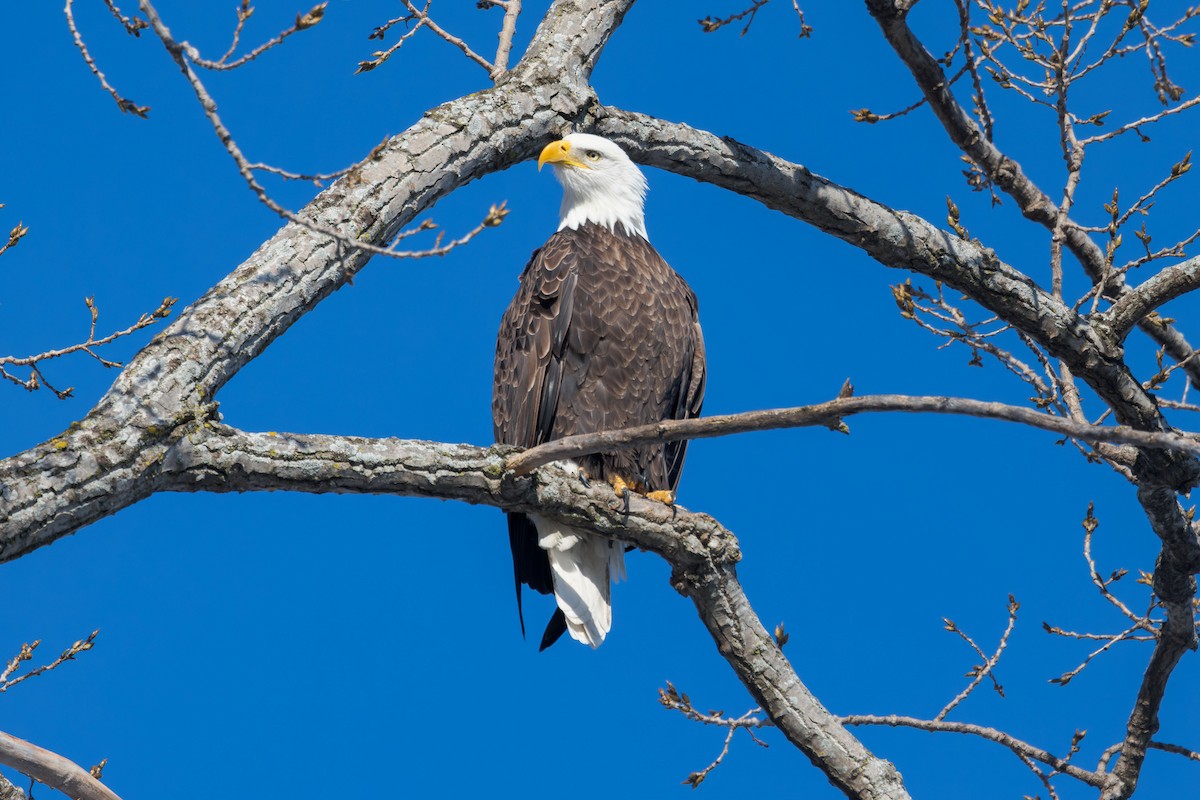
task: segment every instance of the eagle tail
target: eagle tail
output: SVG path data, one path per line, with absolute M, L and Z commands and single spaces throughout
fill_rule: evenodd
M 529 515 L 538 531 L 538 544 L 548 555 L 556 600 L 566 625 L 566 630 L 576 640 L 596 648 L 603 642 L 611 627 L 612 619 L 610 582 L 625 577 L 624 550 L 620 544 L 604 537 L 579 531 L 537 515 Z

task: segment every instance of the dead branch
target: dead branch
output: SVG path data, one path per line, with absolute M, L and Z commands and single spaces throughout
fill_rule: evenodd
M 19 771 L 75 800 L 121 800 L 118 796 L 105 786 L 87 770 L 62 756 L 6 733 L 0 732 L 0 763 Z
M 722 436 L 755 431 L 821 426 L 837 430 L 842 419 L 860 413 L 883 412 L 938 413 L 971 416 L 1019 423 L 1091 442 L 1106 442 L 1147 447 L 1175 448 L 1200 455 L 1200 441 L 1188 435 L 1176 433 L 1151 433 L 1124 427 L 1096 426 L 1042 413 L 1026 408 L 963 398 L 870 395 L 838 399 L 813 405 L 663 422 L 620 430 L 566 437 L 532 448 L 509 459 L 507 467 L 517 474 L 525 474 L 552 461 L 651 443 Z

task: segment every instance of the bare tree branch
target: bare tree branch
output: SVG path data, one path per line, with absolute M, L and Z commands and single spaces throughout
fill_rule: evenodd
M 1056 770 L 1089 785 L 1101 788 L 1106 784 L 1104 776 L 1070 764 L 1065 758 L 1061 758 L 996 729 L 968 723 L 929 720 L 897 715 L 849 715 L 838 718 L 845 724 L 851 726 L 870 725 L 896 727 L 908 727 L 933 732 L 948 732 L 972 735 L 998 743 L 1020 756 L 1050 766 Z
M 121 800 L 118 796 L 101 783 L 86 770 L 64 757 L 6 733 L 0 732 L 0 763 L 13 768 L 56 790 L 76 800 Z
M 1101 318 L 1111 328 L 1113 335 L 1122 338 L 1135 326 L 1160 306 L 1200 287 L 1200 257 L 1195 257 L 1184 262 L 1165 268 L 1144 283 L 1121 296 L 1109 309 L 1101 314 Z
M 775 429 L 822 426 L 837 430 L 842 418 L 864 413 L 883 412 L 932 413 L 970 416 L 1014 422 L 1088 441 L 1100 441 L 1149 447 L 1177 449 L 1200 455 L 1200 441 L 1189 435 L 1171 432 L 1151 433 L 1124 427 L 1095 426 L 1017 406 L 960 398 L 893 395 L 872 395 L 837 399 L 809 406 L 766 410 L 679 420 L 671 420 L 621 430 L 571 436 L 551 441 L 516 455 L 508 462 L 508 468 L 519 474 L 525 474 L 542 465 L 591 453 L 660 442 L 704 438 Z
M 0 693 L 6 692 L 11 688 L 30 678 L 40 675 L 55 669 L 68 661 L 74 660 L 76 656 L 91 649 L 99 632 L 97 629 L 83 640 L 78 640 L 65 650 L 53 661 L 15 677 L 11 677 L 21 664 L 32 659 L 34 651 L 40 644 L 40 640 L 22 646 L 20 652 L 9 661 L 4 671 L 0 673 Z

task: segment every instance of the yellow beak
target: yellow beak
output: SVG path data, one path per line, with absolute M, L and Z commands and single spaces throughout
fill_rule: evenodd
M 583 163 L 571 157 L 570 153 L 571 145 L 565 140 L 558 140 L 548 145 L 542 150 L 538 160 L 538 167 L 539 171 L 546 163 L 577 167 L 586 167 Z

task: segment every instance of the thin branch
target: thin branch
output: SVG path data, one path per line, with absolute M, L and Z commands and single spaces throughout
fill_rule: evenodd
M 1093 534 L 1100 524 L 1094 515 L 1094 504 L 1089 502 L 1085 518 L 1082 523 L 1085 530 L 1083 549 L 1084 556 L 1088 566 L 1090 578 L 1103 597 L 1139 628 L 1157 637 L 1160 631 L 1145 617 L 1140 616 L 1131 611 L 1124 603 L 1111 592 L 1109 585 L 1122 577 L 1124 573 L 1120 571 L 1114 574 L 1112 578 L 1106 580 L 1098 572 L 1092 553 L 1092 546 Z
M 114 99 L 121 111 L 145 119 L 150 111 L 150 106 L 140 106 L 132 101 L 125 98 L 109 84 L 104 74 L 98 67 L 87 47 L 76 25 L 73 12 L 73 0 L 67 0 L 64 9 L 69 29 L 75 44 L 91 72 L 97 77 L 103 87 Z
M 1161 742 L 1151 741 L 1148 746 L 1150 749 L 1154 749 L 1182 756 L 1189 760 L 1200 762 L 1200 752 L 1177 745 Z
M 929 720 L 897 715 L 851 715 L 839 717 L 842 723 L 849 726 L 860 726 L 867 725 L 897 727 L 907 727 L 932 732 L 948 732 L 977 736 L 1002 745 L 1019 756 L 1050 766 L 1059 772 L 1092 786 L 1102 787 L 1106 784 L 1103 774 L 1083 769 L 1069 763 L 1065 758 L 1061 758 L 996 729 L 968 723 Z
M 418 9 L 412 0 L 403 0 L 405 6 L 414 18 L 418 19 L 420 25 L 427 27 L 439 37 L 458 48 L 469 59 L 484 68 L 490 76 L 494 76 L 497 69 L 493 64 L 471 49 L 464 40 L 451 34 L 433 21 L 428 12 L 432 0 L 427 0 L 424 9 Z
M 349 173 L 352 168 L 345 168 L 331 173 L 307 174 L 294 173 L 269 165 L 259 162 L 248 164 L 249 169 L 273 174 L 288 180 L 298 180 L 311 182 L 318 186 L 325 182 L 339 178 Z
M 0 356 L 0 378 L 6 379 L 32 392 L 44 385 L 51 389 L 61 400 L 71 396 L 73 389 L 58 390 L 49 385 L 40 371 L 39 366 L 42 362 L 79 352 L 83 352 L 93 357 L 107 368 L 120 367 L 121 363 L 102 358 L 93 350 L 152 325 L 169 316 L 178 298 L 166 297 L 155 311 L 142 315 L 135 323 L 126 328 L 97 339 L 96 334 L 98 311 L 93 298 L 89 297 L 84 299 L 92 318 L 88 338 L 80 343 L 26 357 Z M 31 368 L 31 377 L 23 380 L 7 371 L 6 366 L 27 367 Z
M 1200 94 L 1178 105 L 1149 116 L 1125 124 L 1104 133 L 1089 137 L 1080 140 L 1080 144 L 1084 146 L 1109 140 L 1131 131 L 1136 131 L 1140 133 L 1140 129 L 1168 117 L 1185 111 L 1200 104 Z
M 294 24 L 263 44 L 232 62 L 226 62 L 237 47 L 241 31 L 245 21 L 253 10 L 248 8 L 248 0 L 243 0 L 242 8 L 238 12 L 238 21 L 232 44 L 227 52 L 219 60 L 204 59 L 196 48 L 185 43 L 184 45 L 192 62 L 203 68 L 215 71 L 222 71 L 235 69 L 257 58 L 269 50 L 281 44 L 289 37 L 299 32 L 316 26 L 323 18 L 327 2 L 320 3 L 304 14 L 298 14 Z
M 122 25 L 125 29 L 127 33 L 135 37 L 140 37 L 140 31 L 148 27 L 146 22 L 139 18 L 130 16 L 130 17 L 125 16 L 116 5 L 114 0 L 102 0 L 110 12 Z M 243 0 L 244 5 L 249 0 Z
M 869 395 L 837 399 L 813 405 L 662 422 L 619 430 L 565 437 L 527 450 L 509 459 L 507 467 L 517 474 L 524 474 L 553 461 L 659 442 L 716 437 L 748 432 L 800 427 L 824 426 L 837 430 L 843 418 L 862 413 L 884 412 L 936 413 L 979 417 L 1019 423 L 1091 442 L 1106 442 L 1152 448 L 1173 448 L 1200 455 L 1200 440 L 1183 434 L 1168 432 L 1152 433 L 1121 426 L 1095 426 L 1017 406 L 960 398 L 893 395 Z
M 501 29 L 498 35 L 498 44 L 491 76 L 496 81 L 508 70 L 508 63 L 516 31 L 516 23 L 522 9 L 522 0 L 489 0 L 490 5 L 496 5 L 504 9 L 504 15 Z
M 397 258 L 419 258 L 444 255 L 451 250 L 468 242 L 485 229 L 499 225 L 507 213 L 503 205 L 491 207 L 487 216 L 475 229 L 445 245 L 441 244 L 441 235 L 433 248 L 411 251 L 402 251 L 350 238 L 332 229 L 309 220 L 285 208 L 272 199 L 256 178 L 251 164 L 246 158 L 217 113 L 217 105 L 190 65 L 189 46 L 174 39 L 149 0 L 139 0 L 142 12 L 146 15 L 151 27 L 182 71 L 196 95 L 206 116 L 224 147 L 234 160 L 240 174 L 261 202 L 281 217 L 357 250 Z M 397 241 L 420 230 L 427 230 L 430 226 L 426 224 L 413 231 L 397 236 Z
M 22 222 L 19 222 L 10 232 L 7 242 L 2 246 L 0 246 L 0 255 L 1 255 L 18 244 L 22 238 L 28 234 L 29 230 Z M 0 204 L 0 208 L 2 208 L 3 204 Z
M 428 23 L 424 20 L 420 20 L 414 27 L 402 34 L 398 41 L 386 50 L 373 52 L 371 60 L 359 61 L 355 74 L 371 71 L 384 63 L 423 27 Z M 369 38 L 382 40 L 385 32 L 398 22 L 407 22 L 414 18 L 412 15 L 393 19 L 384 25 L 376 28 Z
M 701 770 L 690 773 L 682 783 L 696 789 L 715 768 L 719 766 L 728 754 L 731 742 L 738 729 L 745 729 L 755 743 L 763 747 L 769 746 L 753 734 L 753 729 L 776 726 L 769 718 L 758 716 L 763 710 L 757 707 L 751 709 L 739 717 L 726 717 L 722 711 L 701 712 L 694 707 L 686 693 L 680 693 L 672 683 L 667 682 L 667 689 L 659 689 L 659 701 L 664 707 L 678 711 L 688 719 L 707 725 L 727 728 L 727 732 L 720 752 L 710 764 Z
M 933 720 L 940 723 L 957 706 L 969 696 L 985 677 L 990 677 L 997 693 L 1003 698 L 1003 689 L 992 673 L 1007 645 L 1008 640 L 1015 626 L 1016 613 L 1021 606 L 1010 593 L 1008 597 L 1008 623 L 1000 639 L 997 649 L 991 657 L 987 657 L 973 640 L 952 621 L 945 619 L 946 629 L 956 633 L 984 660 L 983 664 L 973 668 L 969 674 L 973 678 L 969 685 L 947 704 Z
M 65 650 L 53 661 L 14 678 L 12 676 L 23 662 L 31 660 L 34 652 L 40 644 L 40 640 L 36 641 L 31 644 L 23 644 L 20 652 L 9 661 L 4 671 L 0 675 L 0 694 L 28 679 L 51 671 L 68 661 L 74 660 L 76 656 L 91 649 L 100 630 L 96 630 L 83 640 L 78 640 Z
M 1050 679 L 1049 683 L 1065 686 L 1086 668 L 1094 658 L 1106 652 L 1121 641 L 1154 641 L 1157 636 L 1137 636 L 1133 634 L 1138 630 L 1142 630 L 1141 625 L 1135 625 L 1118 634 L 1112 635 L 1082 634 L 1064 631 L 1058 628 L 1043 623 L 1043 628 L 1049 633 L 1069 638 L 1086 639 L 1100 639 L 1105 640 L 1104 644 L 1087 655 L 1082 662 L 1073 669 L 1055 678 Z

